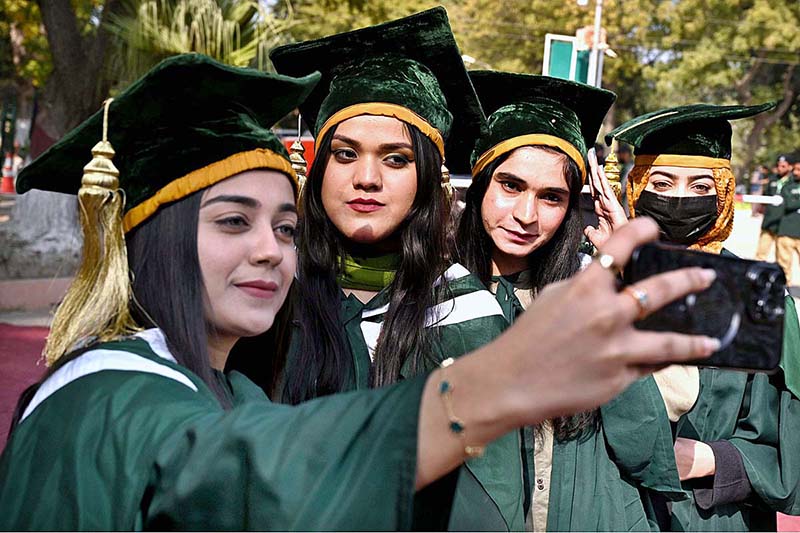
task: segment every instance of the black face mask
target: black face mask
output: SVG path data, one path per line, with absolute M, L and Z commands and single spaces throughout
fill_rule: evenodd
M 648 216 L 654 219 L 659 225 L 662 235 L 662 239 L 672 243 L 688 245 L 694 243 L 712 227 L 717 218 L 717 195 L 680 197 L 662 195 L 645 190 L 641 194 L 635 207 L 636 215 Z

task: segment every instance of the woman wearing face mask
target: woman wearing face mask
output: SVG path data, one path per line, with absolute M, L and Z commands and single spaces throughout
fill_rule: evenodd
M 448 358 L 458 357 L 488 342 L 508 326 L 493 295 L 461 265 L 453 264 L 449 256 L 450 202 L 442 165 L 467 161 L 468 140 L 476 135 L 485 121 L 442 7 L 384 24 L 276 49 L 270 56 L 279 72 L 295 75 L 322 70 L 323 81 L 300 109 L 316 135 L 316 155 L 302 198 L 303 225 L 299 239 L 299 284 L 298 321 L 284 378 L 283 396 L 290 404 L 335 392 L 388 385 L 429 370 Z M 518 435 L 511 433 L 469 462 L 460 476 L 450 528 L 503 530 L 523 528 L 521 468 Z
M 623 211 L 593 159 L 587 158 L 587 148 L 593 146 L 604 117 L 614 99 L 613 93 L 578 83 L 541 76 L 482 71 L 470 73 L 484 110 L 489 113 L 487 132 L 477 140 L 473 155 L 473 179 L 458 229 L 459 259 L 496 292 L 496 296 L 510 322 L 519 318 L 546 284 L 574 276 L 581 268 L 578 250 L 583 226 L 578 200 L 583 182 L 589 173 L 596 189 L 605 193 L 597 195 L 598 228 L 586 228 L 586 234 L 600 246 L 614 228 L 628 223 Z M 671 433 L 656 386 L 651 380 L 638 383 L 601 410 L 551 420 L 523 431 L 526 490 L 526 528 L 536 531 L 647 530 L 655 519 L 638 489 L 648 487 L 672 499 L 681 493 L 671 452 Z M 647 433 L 640 431 L 643 424 L 650 425 Z
M 800 339 L 794 301 L 787 296 L 781 371 L 773 375 L 673 366 L 654 374 L 677 437 L 674 447 L 680 477 L 691 499 L 672 504 L 670 521 L 661 525 L 672 530 L 775 530 L 775 511 L 800 514 L 800 501 L 797 497 L 800 467 L 795 458 L 800 447 L 800 406 L 796 357 Z M 609 144 L 613 137 L 636 147 L 635 165 L 628 176 L 628 196 L 632 217 L 647 215 L 658 222 L 662 240 L 705 252 L 729 254 L 722 246 L 733 228 L 735 179 L 731 171 L 731 127 L 728 121 L 748 117 L 772 109 L 775 104 L 752 106 L 715 106 L 700 104 L 659 111 L 638 117 L 618 127 L 605 138 Z
M 18 193 L 34 188 L 79 195 L 85 240 L 81 267 L 54 320 L 44 355 L 50 368 L 40 384 L 23 394 L 11 436 L 0 459 L 0 530 L 356 530 L 405 530 L 416 526 L 414 494 L 457 467 L 468 453 L 522 425 L 604 403 L 654 364 L 709 354 L 716 346 L 712 339 L 668 334 L 639 334 L 630 326 L 638 307 L 614 288 L 612 269 L 597 263 L 574 282 L 589 289 L 590 308 L 627 317 L 621 323 L 557 324 L 588 301 L 569 284 L 547 290 L 539 317 L 444 369 L 382 389 L 320 399 L 297 407 L 272 405 L 255 385 L 239 373 L 222 374 L 231 345 L 239 338 L 264 333 L 279 315 L 294 274 L 297 181 L 282 144 L 270 131 L 271 125 L 301 102 L 318 80 L 318 73 L 298 79 L 225 66 L 198 54 L 168 58 L 19 173 Z M 642 281 L 656 308 L 673 299 L 708 286 L 714 277 L 697 268 Z M 645 221 L 608 242 L 603 252 L 623 265 L 636 244 L 655 238 L 655 227 Z M 552 366 L 545 380 L 530 370 L 548 364 L 554 352 L 575 363 Z M 529 337 L 541 327 L 561 332 L 531 350 Z M 450 494 L 436 508 L 424 509 L 430 522 L 449 513 Z M 613 347 L 633 342 L 640 348 L 622 353 Z M 575 392 L 562 394 L 567 382 L 581 384 Z M 84 168 L 90 149 L 96 158 Z

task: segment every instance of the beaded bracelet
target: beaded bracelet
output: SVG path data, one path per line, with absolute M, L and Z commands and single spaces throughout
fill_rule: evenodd
M 454 358 L 448 358 L 440 363 L 442 378 L 439 385 L 439 391 L 449 422 L 449 428 L 451 432 L 459 437 L 464 445 L 464 451 L 467 457 L 474 458 L 482 456 L 485 450 L 485 446 L 472 446 L 466 444 L 465 426 L 463 421 L 455 415 L 453 408 L 452 393 L 454 387 L 446 377 L 446 369 L 454 363 Z

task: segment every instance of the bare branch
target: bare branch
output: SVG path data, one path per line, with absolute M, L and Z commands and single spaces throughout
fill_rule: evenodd
M 796 83 L 794 83 L 794 75 L 797 65 L 788 65 L 783 76 L 783 97 L 775 110 L 766 117 L 764 125 L 764 129 L 773 125 L 785 115 L 798 98 L 798 88 Z
M 762 50 L 743 77 L 735 83 L 735 89 L 739 98 L 741 103 L 746 104 L 750 103 L 752 99 L 751 86 L 753 80 L 763 64 L 763 59 L 765 58 L 766 52 Z

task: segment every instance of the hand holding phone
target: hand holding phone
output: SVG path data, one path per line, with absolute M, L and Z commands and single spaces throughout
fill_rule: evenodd
M 661 243 L 650 243 L 635 250 L 624 274 L 625 284 L 631 284 L 655 274 L 684 267 L 696 266 L 715 269 L 717 277 L 712 286 L 700 293 L 691 294 L 634 323 L 636 327 L 643 330 L 668 331 L 711 336 L 720 340 L 722 348 L 709 358 L 698 362 L 697 365 L 736 369 L 754 372 L 774 372 L 781 361 L 784 319 L 785 277 L 779 265 L 696 251 Z

